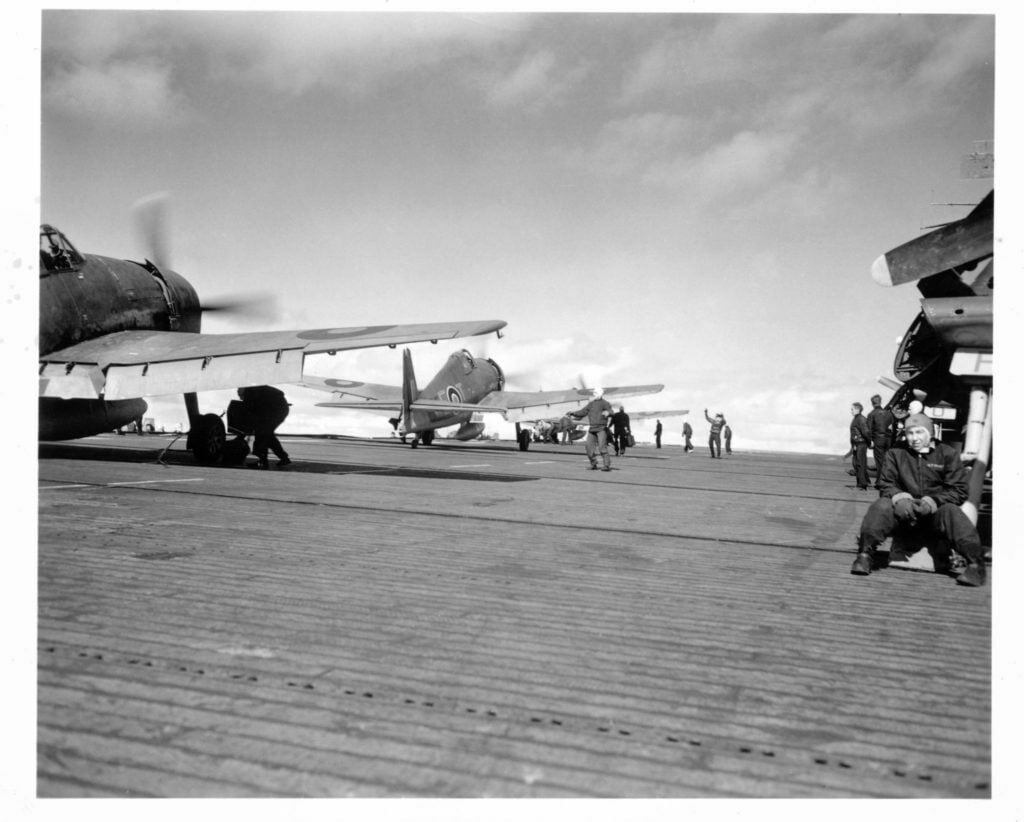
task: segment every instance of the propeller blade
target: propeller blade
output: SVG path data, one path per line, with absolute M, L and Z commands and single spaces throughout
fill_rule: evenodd
M 148 259 L 162 271 L 170 269 L 170 260 L 167 221 L 167 206 L 170 195 L 166 192 L 158 192 L 138 200 L 133 207 L 136 222 Z
M 220 313 L 226 315 L 270 321 L 280 319 L 280 312 L 276 297 L 272 294 L 266 293 L 255 293 L 244 296 L 222 296 L 202 301 L 201 308 L 203 312 Z

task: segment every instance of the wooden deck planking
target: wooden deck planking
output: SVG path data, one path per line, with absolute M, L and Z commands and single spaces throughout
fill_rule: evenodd
M 989 796 L 989 590 L 969 591 L 938 575 L 888 571 L 863 580 L 848 575 L 853 535 L 870 496 L 847 486 L 844 464 L 817 457 L 735 456 L 719 463 L 671 449 L 619 459 L 613 473 L 587 472 L 579 448 L 530 451 L 449 447 L 411 451 L 377 443 L 316 441 L 289 444 L 299 470 L 277 473 L 135 462 L 139 440 L 110 437 L 87 448 L 43 447 L 40 466 L 40 759 L 39 792 L 47 796 L 94 784 L 52 766 L 52 755 L 114 725 L 110 751 L 139 726 L 114 723 L 123 702 L 144 720 L 149 690 L 163 695 L 148 710 L 185 711 L 204 735 L 198 752 L 232 759 L 262 740 L 252 771 L 273 760 L 281 774 L 254 783 L 268 795 Z M 352 711 L 355 724 L 325 732 L 320 749 L 352 752 L 320 780 L 302 780 L 309 764 L 278 738 L 312 733 L 306 710 L 326 721 Z M 84 709 L 78 725 L 51 724 L 49 671 L 61 672 L 63 712 L 86 706 L 98 680 L 114 706 L 101 718 Z M 174 788 L 190 771 L 168 779 L 166 795 L 247 795 L 244 781 L 209 785 L 196 765 L 197 788 Z M 455 763 L 438 775 L 416 757 L 423 753 Z M 392 752 L 378 768 L 369 752 L 379 745 Z M 110 786 L 116 760 L 94 782 Z M 156 741 L 134 740 L 132 757 Z M 68 483 L 98 483 L 86 488 L 45 489 Z M 468 746 L 473 765 L 455 756 Z M 406 751 L 402 735 L 420 740 Z

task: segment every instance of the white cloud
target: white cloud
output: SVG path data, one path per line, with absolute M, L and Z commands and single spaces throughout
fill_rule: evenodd
M 174 88 L 170 68 L 157 62 L 116 60 L 98 65 L 83 65 L 60 68 L 53 72 L 44 85 L 43 102 L 51 110 L 114 122 L 122 126 L 154 127 L 184 122 L 190 118 L 190 107 L 179 92 Z
M 945 32 L 934 41 L 928 54 L 915 69 L 913 81 L 916 85 L 933 93 L 941 93 L 950 85 L 956 83 L 976 69 L 986 67 L 991 71 L 994 66 L 994 17 L 966 18 L 963 26 L 957 26 Z
M 644 181 L 650 184 L 673 187 L 684 187 L 704 197 L 714 197 L 731 194 L 738 190 L 762 187 L 781 177 L 798 144 L 798 135 L 793 132 L 771 132 L 743 131 L 733 135 L 729 139 L 692 156 L 683 155 L 650 163 L 643 175 Z
M 502 107 L 523 107 L 533 110 L 538 110 L 561 101 L 586 74 L 586 69 L 580 65 L 570 69 L 560 64 L 554 52 L 545 50 L 525 55 L 510 73 L 480 83 L 485 87 L 488 101 L 491 105 Z

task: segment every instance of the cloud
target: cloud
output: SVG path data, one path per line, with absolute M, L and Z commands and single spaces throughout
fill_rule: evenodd
M 789 16 L 751 14 L 713 16 L 681 15 L 670 18 L 673 23 L 662 36 L 636 57 L 625 73 L 622 86 L 622 103 L 634 104 L 650 98 L 659 99 L 666 95 L 679 96 L 699 90 L 704 93 L 709 85 L 719 88 L 740 83 L 754 85 L 768 84 L 780 69 L 780 39 L 791 49 L 794 18 Z M 801 15 L 797 24 L 801 30 L 819 25 L 815 17 Z
M 338 90 L 349 93 L 369 93 L 388 83 L 394 77 L 495 49 L 507 40 L 516 41 L 531 24 L 531 17 L 520 15 L 486 15 L 431 13 L 376 13 L 322 12 L 295 14 L 278 13 L 225 15 L 225 25 L 213 31 L 204 19 L 194 21 L 193 37 L 215 47 L 218 58 L 216 72 L 220 80 L 233 80 L 298 95 L 314 88 Z
M 738 190 L 763 186 L 782 176 L 798 142 L 798 134 L 791 132 L 778 132 L 742 131 L 731 136 L 729 140 L 710 147 L 702 153 L 693 157 L 681 156 L 665 162 L 652 163 L 643 175 L 645 181 L 652 184 L 675 187 L 683 186 L 707 196 L 733 193 Z
M 254 87 L 296 95 L 318 88 L 360 94 L 375 91 L 395 77 L 474 54 L 487 55 L 505 40 L 515 42 L 532 24 L 532 18 L 518 14 L 360 13 L 51 11 L 43 17 L 43 100 L 54 109 L 79 114 L 91 112 L 105 118 L 132 115 L 147 124 L 164 123 L 187 110 L 186 96 L 195 107 L 214 82 Z M 528 71 L 518 82 L 529 82 Z
M 912 82 L 924 90 L 939 93 L 980 69 L 987 72 L 994 71 L 994 17 L 967 18 L 963 25 L 954 27 L 940 35 L 933 44 L 930 50 L 917 66 L 912 77 Z
M 44 84 L 43 103 L 52 111 L 115 122 L 121 126 L 152 127 L 183 123 L 189 121 L 191 108 L 179 91 L 175 89 L 170 68 L 155 61 L 132 61 L 118 60 L 98 65 L 63 67 L 56 69 Z
M 587 70 L 582 66 L 569 69 L 560 64 L 555 54 L 547 49 L 525 55 L 510 73 L 497 77 L 491 77 L 481 83 L 486 87 L 487 100 L 494 107 L 525 107 L 536 111 L 561 101 L 578 82 L 586 76 Z
M 659 158 L 676 154 L 685 148 L 685 139 L 693 133 L 694 125 L 690 119 L 682 115 L 653 111 L 649 111 L 610 121 L 602 127 L 590 149 L 579 154 L 593 169 L 616 176 L 641 172 Z

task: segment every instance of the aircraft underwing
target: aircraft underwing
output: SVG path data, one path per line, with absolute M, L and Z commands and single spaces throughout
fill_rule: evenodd
M 426 341 L 434 342 L 498 331 L 507 323 L 497 321 L 375 326 L 219 334 L 145 330 L 118 331 L 40 356 L 40 396 L 46 397 L 118 400 L 136 397 L 215 390 L 248 385 L 302 383 L 304 362 L 306 355 Z

